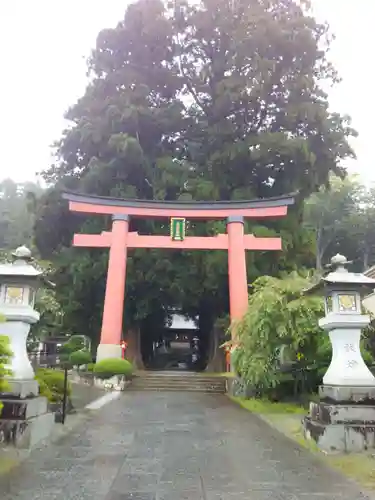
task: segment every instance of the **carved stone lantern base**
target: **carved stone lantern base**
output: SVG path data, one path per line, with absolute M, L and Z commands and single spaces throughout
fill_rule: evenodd
M 3 444 L 10 446 L 14 446 L 20 449 L 30 449 L 46 439 L 50 436 L 54 426 L 55 420 L 53 413 L 48 412 L 48 403 L 46 398 L 42 397 L 37 397 L 26 399 L 16 399 L 12 397 L 1 396 L 3 407 L 0 422 L 0 439 Z
M 22 399 L 38 396 L 39 392 L 39 385 L 36 379 L 26 380 L 22 380 L 8 379 L 7 382 L 9 388 L 8 392 L 14 397 Z
M 358 452 L 375 448 L 375 387 L 324 386 L 320 387 L 319 394 L 321 399 L 319 403 L 310 403 L 309 415 L 303 419 L 303 425 L 305 438 L 315 441 L 319 448 L 327 453 L 352 452 Z

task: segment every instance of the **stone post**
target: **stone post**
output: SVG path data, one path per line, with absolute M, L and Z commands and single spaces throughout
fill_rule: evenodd
M 332 271 L 316 285 L 307 291 L 307 293 L 322 291 L 325 298 L 325 317 L 319 321 L 319 325 L 328 332 L 332 347 L 332 358 L 319 390 L 320 403 L 310 403 L 310 415 L 304 419 L 304 428 L 306 437 L 315 440 L 320 448 L 327 452 L 350 451 L 360 451 L 370 448 L 375 448 L 375 378 L 364 362 L 360 348 L 361 331 L 371 322 L 369 316 L 363 314 L 361 299 L 366 289 L 375 288 L 375 281 L 361 274 L 349 272 L 346 267 L 349 263 L 344 256 L 337 254 L 331 261 Z

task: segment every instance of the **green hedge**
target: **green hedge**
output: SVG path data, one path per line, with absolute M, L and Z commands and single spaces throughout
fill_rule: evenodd
M 36 373 L 36 377 L 35 377 L 39 384 L 40 388 L 40 395 L 47 397 L 48 400 L 53 403 L 61 402 L 63 400 L 64 388 L 64 372 L 60 370 L 55 369 L 51 369 L 39 368 Z M 71 385 L 68 381 L 67 393 L 69 398 L 71 397 L 72 389 Z
M 92 357 L 90 352 L 88 351 L 83 349 L 83 350 L 76 351 L 71 353 L 69 357 L 69 363 L 74 366 L 78 366 L 87 365 L 91 363 L 92 363 Z
M 11 361 L 12 353 L 9 347 L 9 338 L 5 336 L 0 335 L 0 392 L 8 389 L 8 384 L 5 378 L 11 374 L 7 368 L 6 370 L 6 365 L 9 365 L 10 361 Z M 0 400 L 0 413 L 3 406 Z M 0 316 L 0 321 L 2 319 Z
M 95 364 L 93 371 L 96 377 L 103 379 L 110 378 L 114 376 L 123 376 L 127 378 L 131 378 L 133 371 L 133 366 L 128 360 L 115 358 L 111 358 L 109 359 L 105 359 Z

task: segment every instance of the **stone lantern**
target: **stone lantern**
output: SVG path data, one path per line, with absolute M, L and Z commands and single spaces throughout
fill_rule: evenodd
M 4 407 L 1 414 L 1 421 L 9 424 L 10 433 L 12 440 L 18 442 L 19 438 L 26 447 L 48 435 L 54 422 L 54 416 L 47 411 L 47 399 L 39 396 L 39 388 L 27 351 L 27 340 L 31 325 L 38 321 L 40 315 L 34 308 L 36 292 L 44 278 L 42 272 L 36 269 L 31 263 L 31 251 L 22 245 L 12 254 L 13 262 L 0 264 L 0 315 L 6 320 L 0 323 L 0 334 L 9 338 L 12 355 L 10 366 L 11 374 L 8 381 L 9 389 L 6 393 L 0 394 Z
M 0 314 L 7 320 L 0 324 L 0 335 L 8 336 L 10 343 L 10 348 L 13 354 L 10 367 L 12 374 L 10 382 L 12 393 L 22 397 L 38 394 L 38 385 L 34 379 L 35 375 L 27 354 L 27 340 L 31 325 L 39 321 L 39 313 L 34 310 L 35 295 L 41 279 L 42 273 L 30 264 L 31 256 L 30 250 L 23 246 L 12 253 L 13 263 L 0 264 Z
M 320 403 L 310 403 L 310 415 L 304 421 L 305 436 L 309 438 L 314 438 L 320 448 L 326 451 L 359 451 L 368 447 L 375 447 L 375 378 L 363 360 L 360 348 L 361 330 L 370 324 L 370 317 L 362 313 L 362 297 L 375 287 L 375 281 L 362 274 L 349 272 L 346 266 L 351 263 L 342 255 L 338 254 L 330 260 L 332 271 L 319 282 L 304 293 L 320 293 L 324 295 L 326 316 L 319 321 L 319 326 L 328 332 L 332 347 L 332 357 L 331 362 L 323 378 L 323 385 L 319 387 Z

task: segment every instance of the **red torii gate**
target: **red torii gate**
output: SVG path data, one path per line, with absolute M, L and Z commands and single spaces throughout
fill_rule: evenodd
M 69 209 L 74 212 L 93 214 L 112 215 L 112 230 L 95 235 L 89 234 L 74 234 L 73 245 L 79 247 L 96 247 L 109 248 L 109 258 L 102 324 L 100 343 L 97 354 L 97 360 L 108 358 L 120 358 L 126 276 L 127 250 L 135 248 L 160 248 L 190 250 L 201 249 L 228 250 L 228 267 L 231 321 L 240 320 L 246 311 L 248 303 L 248 291 L 245 250 L 282 250 L 281 238 L 258 238 L 251 234 L 244 234 L 244 218 L 260 218 L 281 217 L 287 215 L 288 206 L 294 203 L 294 195 L 249 201 L 195 202 L 178 202 L 120 199 L 65 192 L 62 197 L 69 201 Z M 164 218 L 184 220 L 189 219 L 227 219 L 227 233 L 209 237 L 185 236 L 181 233 L 178 238 L 159 235 L 140 235 L 136 232 L 129 232 L 129 218 Z

